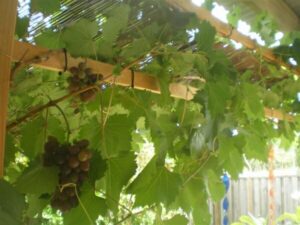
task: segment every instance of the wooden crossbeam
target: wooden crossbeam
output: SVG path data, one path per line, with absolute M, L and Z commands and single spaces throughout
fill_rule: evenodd
M 217 31 L 221 36 L 229 38 L 244 45 L 246 48 L 260 52 L 266 61 L 288 68 L 296 75 L 300 76 L 300 69 L 298 68 L 294 69 L 289 65 L 273 54 L 272 50 L 258 46 L 256 42 L 247 36 L 243 35 L 231 26 L 221 21 L 212 15 L 209 11 L 202 7 L 198 7 L 191 2 L 191 0 L 166 0 L 168 4 L 182 11 L 188 12 L 195 13 L 197 17 L 201 20 L 205 20 L 209 22 L 213 26 L 214 26 Z
M 6 123 L 8 103 L 9 88 L 11 61 L 11 56 L 13 48 L 13 41 L 15 29 L 16 20 L 17 4 L 18 0 L 0 0 L 0 61 L 0 178 L 3 177 L 4 171 L 3 172 L 4 164 L 5 143 L 6 131 Z
M 51 51 L 47 49 L 32 45 L 28 43 L 21 42 L 15 41 L 14 54 L 13 52 L 12 59 L 17 62 L 22 58 L 23 63 L 33 62 L 31 64 L 34 66 L 42 68 L 56 71 L 60 71 L 64 70 L 65 64 L 65 55 L 63 51 Z M 145 90 L 150 91 L 156 93 L 160 93 L 159 85 L 155 77 L 141 72 L 136 72 L 134 80 L 134 88 L 141 90 Z M 176 83 L 170 85 L 170 91 L 172 96 L 178 98 L 186 99 L 188 100 L 192 99 L 197 90 L 194 88 L 188 87 L 182 84 L 174 84 Z M 95 72 L 101 74 L 105 77 L 111 75 L 113 71 L 114 66 L 110 64 L 88 59 L 87 62 L 87 66 L 91 68 Z M 120 76 L 117 77 L 115 81 L 116 84 L 122 86 L 131 86 L 132 81 L 132 77 L 131 70 L 125 69 Z M 265 113 L 266 117 L 271 118 L 276 118 L 282 120 L 292 121 L 293 119 L 292 115 L 285 114 L 278 110 L 274 110 L 265 108 Z M 85 61 L 80 58 L 74 58 L 68 55 L 68 67 L 77 66 L 79 62 Z M 112 82 L 114 78 L 110 78 L 107 82 Z

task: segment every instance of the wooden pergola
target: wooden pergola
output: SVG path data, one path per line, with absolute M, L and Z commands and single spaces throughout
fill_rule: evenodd
M 54 51 L 30 44 L 14 40 L 14 35 L 17 11 L 18 0 L 0 0 L 0 27 L 0 66 L 1 70 L 0 83 L 0 170 L 0 177 L 3 177 L 3 170 L 5 146 L 5 139 L 7 124 L 8 99 L 11 71 L 11 62 L 18 62 L 25 65 L 32 64 L 33 66 L 55 71 L 64 71 L 64 64 L 65 54 L 62 50 L 58 51 Z M 209 11 L 200 7 L 196 7 L 190 1 L 180 0 L 166 0 L 171 6 L 183 11 L 195 13 L 199 19 L 208 21 L 215 27 L 220 36 L 227 37 L 241 43 L 248 49 L 260 51 L 265 60 L 289 68 L 289 66 L 275 56 L 270 49 L 266 49 L 259 46 L 250 38 L 240 33 L 228 25 L 213 17 Z M 137 71 L 134 82 L 134 88 L 142 90 L 147 90 L 156 93 L 160 92 L 158 83 L 155 78 Z M 170 85 L 170 92 L 173 97 L 185 99 L 192 99 L 194 93 L 198 90 L 192 89 L 187 89 L 185 85 L 175 83 Z M 105 76 L 112 74 L 114 66 L 110 64 L 88 59 L 86 64 L 94 71 Z M 111 83 L 115 79 L 115 84 L 123 86 L 130 86 L 132 81 L 131 73 L 131 69 L 124 69 L 118 78 L 110 78 L 106 81 Z M 269 118 L 275 118 L 282 120 L 292 121 L 294 116 L 285 114 L 278 110 L 265 108 L 265 115 Z M 82 59 L 78 58 L 74 58 L 68 55 L 68 67 L 77 66 Z M 300 70 L 292 70 L 295 74 L 300 75 Z M 38 60 L 33 60 L 38 56 L 45 56 Z

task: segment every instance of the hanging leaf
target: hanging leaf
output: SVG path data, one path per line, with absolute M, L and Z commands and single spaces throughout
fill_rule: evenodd
M 168 205 L 174 201 L 177 194 L 179 190 L 181 184 L 181 180 L 179 175 L 175 173 L 168 171 L 165 167 L 157 166 L 156 162 L 156 158 L 153 158 L 144 169 L 138 176 L 130 185 L 127 190 L 130 194 L 135 194 L 136 196 L 135 206 L 141 206 L 150 205 L 154 203 L 159 203 L 161 202 Z
M 47 15 L 51 14 L 59 10 L 60 8 L 60 0 L 31 0 L 31 4 L 30 7 L 32 12 L 41 12 Z
M 86 185 L 82 187 L 82 189 L 80 197 L 81 204 L 80 204 L 75 208 L 64 214 L 64 225 L 76 225 L 91 224 L 95 224 L 96 219 L 100 216 L 100 215 L 105 216 L 107 209 L 106 204 L 104 199 L 97 196 L 95 194 L 94 188 L 89 185 L 90 184 L 84 184 Z
M 36 156 L 41 152 L 43 151 L 44 147 L 44 129 L 45 123 L 42 117 L 39 117 L 27 123 L 22 127 L 21 132 L 22 137 L 21 138 L 20 143 L 21 147 L 24 151 L 24 152 L 28 157 L 32 159 Z
M 54 167 L 44 167 L 41 165 L 34 166 L 30 167 L 26 170 L 25 171 L 17 181 L 15 185 L 17 190 L 22 193 L 41 195 L 41 194 L 48 193 L 50 194 L 53 193 L 58 183 L 58 168 Z
M 61 49 L 65 47 L 65 45 L 63 42 L 62 37 L 62 33 L 60 32 L 54 32 L 50 30 L 45 30 L 47 31 L 43 31 L 39 36 L 35 37 L 35 41 L 38 46 L 44 47 L 50 49 Z
M 94 21 L 92 22 L 86 19 L 80 19 L 75 23 L 71 26 L 65 29 L 62 33 L 61 37 L 67 49 L 72 55 L 77 56 L 95 56 L 97 49 L 94 40 L 94 38 L 98 32 L 99 28 L 98 29 L 98 24 Z
M 118 209 L 118 205 L 121 189 L 127 184 L 129 180 L 134 174 L 136 170 L 136 166 L 135 159 L 134 155 L 132 153 L 128 153 L 128 154 L 113 158 L 109 158 L 107 161 L 107 170 L 105 176 L 106 189 L 107 197 L 107 204 L 110 209 L 114 212 L 116 213 Z
M 225 193 L 225 188 L 222 182 L 220 177 L 217 176 L 213 170 L 208 170 L 206 174 L 207 176 L 207 185 L 210 195 L 212 199 L 212 200 L 216 202 L 220 200 L 224 197 Z
M 163 220 L 162 223 L 164 225 L 187 225 L 188 223 L 188 221 L 186 217 L 181 215 L 175 215 L 175 216 L 168 220 Z
M 5 224 L 14 225 L 18 225 L 22 224 L 22 220 L 23 210 L 25 210 L 25 200 L 24 196 L 19 193 L 7 182 L 3 180 L 0 180 L 0 219 L 1 223 Z

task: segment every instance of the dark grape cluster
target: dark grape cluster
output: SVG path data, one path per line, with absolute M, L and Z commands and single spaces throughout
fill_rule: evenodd
M 86 67 L 86 63 L 82 62 L 78 64 L 78 67 L 71 67 L 69 70 L 72 75 L 72 76 L 68 78 L 69 87 L 69 91 L 72 92 L 76 91 L 84 87 L 92 85 L 103 78 L 103 76 L 98 74 L 93 73 L 92 69 Z M 96 91 L 92 89 L 91 89 L 84 92 L 79 95 L 80 99 L 85 102 L 86 101 L 92 100 L 95 96 L 96 95 Z
M 60 144 L 55 137 L 49 136 L 47 142 L 44 147 L 43 163 L 46 167 L 55 165 L 59 167 L 59 185 L 62 189 L 58 188 L 53 195 L 51 201 L 51 206 L 64 212 L 78 205 L 78 199 L 76 195 L 76 191 L 79 192 L 82 184 L 88 176 L 90 165 L 90 161 L 92 154 L 88 149 L 89 141 L 84 139 L 76 142 L 73 145 L 69 144 Z M 67 185 L 69 184 L 76 184 L 74 185 Z

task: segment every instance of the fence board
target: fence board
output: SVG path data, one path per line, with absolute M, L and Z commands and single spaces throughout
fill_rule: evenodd
M 256 217 L 260 217 L 267 218 L 268 210 L 268 172 L 265 171 L 255 173 L 253 172 L 242 173 L 237 181 L 232 180 L 228 194 L 229 204 L 229 210 L 228 215 L 230 224 L 231 223 L 238 220 L 241 215 L 252 215 Z M 275 216 L 279 216 L 285 212 L 295 212 L 296 208 L 300 202 L 300 195 L 297 200 L 296 196 L 296 192 L 300 192 L 300 171 L 296 169 L 290 169 L 286 170 L 274 170 L 275 180 L 274 184 L 275 192 L 275 197 L 276 207 Z M 213 221 L 217 221 L 216 217 Z M 221 220 L 219 224 L 223 224 Z

